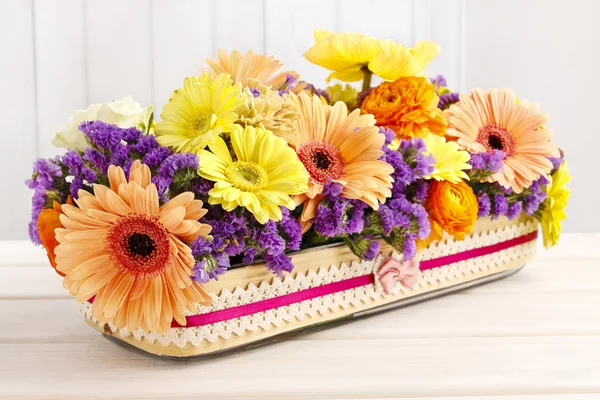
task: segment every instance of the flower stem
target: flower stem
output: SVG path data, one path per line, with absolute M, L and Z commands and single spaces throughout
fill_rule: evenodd
M 362 68 L 364 73 L 362 88 L 362 92 L 364 92 L 371 88 L 371 83 L 372 73 L 366 66 Z

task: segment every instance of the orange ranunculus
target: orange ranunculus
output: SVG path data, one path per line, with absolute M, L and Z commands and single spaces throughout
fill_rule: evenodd
M 456 184 L 446 181 L 432 181 L 426 201 L 425 206 L 429 214 L 431 225 L 431 235 L 429 239 L 437 240 L 443 238 L 443 231 L 447 232 L 459 240 L 463 240 L 466 234 L 472 231 L 478 215 L 478 203 L 477 198 L 470 186 L 463 181 Z
M 55 255 L 54 251 L 55 247 L 59 244 L 54 233 L 56 228 L 65 228 L 60 221 L 60 216 L 62 213 L 60 204 L 54 200 L 53 207 L 44 209 L 40 212 L 37 223 L 40 239 L 47 252 L 48 258 L 52 266 L 60 276 L 66 276 L 56 269 Z M 66 203 L 71 205 L 74 203 L 69 195 Z
M 384 126 L 394 130 L 398 138 L 424 137 L 430 132 L 439 135 L 444 135 L 447 127 L 447 119 L 443 112 L 437 108 L 440 99 L 436 94 L 434 85 L 431 84 L 427 78 L 419 77 L 402 77 L 393 82 L 384 82 L 372 89 L 361 105 L 362 114 L 374 114 L 378 126 Z

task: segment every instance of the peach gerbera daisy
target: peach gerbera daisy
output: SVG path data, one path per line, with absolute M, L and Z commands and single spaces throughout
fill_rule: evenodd
M 494 150 L 501 150 L 506 154 L 502 171 L 491 176 L 488 181 L 495 181 L 504 187 L 512 189 L 519 194 L 541 176 L 548 176 L 552 169 L 552 164 L 547 157 L 560 157 L 559 150 L 550 140 L 554 131 L 542 127 L 548 120 L 547 114 L 539 113 L 537 105 L 522 100 L 518 102 L 513 91 L 509 89 L 492 89 L 488 91 L 475 89 L 469 94 L 461 94 L 459 102 L 449 107 L 445 112 L 449 119 L 448 137 L 455 139 L 460 145 L 471 152 L 486 152 L 490 153 Z
M 285 84 L 288 74 L 298 78 L 298 74 L 293 71 L 276 72 L 284 65 L 281 62 L 273 57 L 260 54 L 255 54 L 250 50 L 244 56 L 238 51 L 232 51 L 230 55 L 225 51 L 219 48 L 218 55 L 218 60 L 206 59 L 210 67 L 208 70 L 212 72 L 214 76 L 224 73 L 229 73 L 235 83 L 241 83 L 243 87 L 252 86 L 252 81 L 255 80 L 276 90 L 282 87 Z
M 372 115 L 366 114 L 361 115 L 359 109 L 349 113 L 345 103 L 339 101 L 333 106 L 323 104 L 320 97 L 303 92 L 298 97 L 302 118 L 295 122 L 298 132 L 298 142 L 294 145 L 296 152 L 309 174 L 308 192 L 294 197 L 296 205 L 305 204 L 300 220 L 305 231 L 309 228 L 316 213 L 317 206 L 322 197 L 323 185 L 330 180 L 340 183 L 344 186 L 341 196 L 351 199 L 360 199 L 375 209 L 390 196 L 393 179 L 390 175 L 394 170 L 389 164 L 379 160 L 383 153 L 382 148 L 386 139 L 380 133 Z
M 55 249 L 57 270 L 65 274 L 63 284 L 78 301 L 83 302 L 95 296 L 91 314 L 103 324 L 112 320 L 117 328 L 128 328 L 131 332 L 140 327 L 145 331 L 166 332 L 174 318 L 181 326 L 186 324 L 184 309 L 195 310 L 195 303 L 210 304 L 211 299 L 201 286 L 190 278 L 195 263 L 190 247 L 184 244 L 210 232 L 211 227 L 197 221 L 207 212 L 191 192 L 182 193 L 159 208 L 158 191 L 152 181 L 149 167 L 136 161 L 131 168 L 129 183 L 120 167 L 110 166 L 108 172 L 110 187 L 95 184 L 93 195 L 83 190 L 79 191 L 78 207 L 63 204 L 60 219 L 65 229 L 56 229 L 56 238 L 60 244 Z

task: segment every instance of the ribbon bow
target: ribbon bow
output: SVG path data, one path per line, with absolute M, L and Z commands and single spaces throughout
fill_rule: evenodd
M 408 261 L 401 261 L 394 258 L 388 259 L 379 269 L 377 276 L 382 288 L 386 294 L 391 294 L 396 282 L 401 282 L 402 285 L 406 287 L 412 287 L 417 281 L 417 276 L 419 272 L 419 263 L 416 257 Z

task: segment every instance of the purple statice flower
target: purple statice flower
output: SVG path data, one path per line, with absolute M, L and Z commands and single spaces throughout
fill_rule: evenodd
M 131 150 L 139 154 L 145 154 L 150 153 L 154 149 L 160 147 L 154 135 L 144 135 L 139 138 L 135 144 L 131 145 Z M 129 140 L 128 143 L 132 143 Z
M 380 251 L 380 242 L 377 240 L 372 240 L 369 245 L 368 249 L 364 252 L 363 258 L 367 260 L 372 260 L 376 258 Z
M 371 93 L 372 89 L 372 88 L 367 89 L 367 90 L 359 92 L 357 96 L 357 106 L 359 109 L 362 105 L 362 104 L 368 95 Z
M 432 78 L 430 78 L 430 81 L 436 88 L 441 87 L 445 87 L 447 86 L 447 82 L 445 77 L 442 75 L 437 75 L 436 77 Z
M 492 153 L 482 152 L 472 154 L 469 162 L 473 168 L 467 172 L 471 180 L 476 182 L 481 180 L 501 171 L 503 167 L 503 161 L 506 157 L 506 153 L 500 150 L 493 150 Z
M 33 172 L 32 177 L 25 182 L 28 187 L 34 190 L 32 198 L 32 205 L 31 220 L 28 227 L 29 236 L 33 243 L 37 244 L 41 244 L 37 225 L 39 214 L 49 200 L 49 194 L 54 193 L 58 200 L 60 197 L 56 192 L 57 188 L 55 183 L 58 179 L 63 177 L 62 168 L 58 165 L 59 161 L 58 157 L 53 159 L 37 159 L 33 165 Z M 66 197 L 66 193 L 63 197 Z
M 319 235 L 327 237 L 339 237 L 356 233 L 360 233 L 364 228 L 364 213 L 368 206 L 363 201 L 347 199 L 340 197 L 344 186 L 339 183 L 328 181 L 324 186 L 322 194 L 323 199 L 318 206 L 316 214 L 313 220 L 314 228 Z
M 491 202 L 488 194 L 486 193 L 481 193 L 478 197 L 478 217 L 486 217 L 490 215 L 491 209 Z
M 107 172 L 109 164 L 109 158 L 100 151 L 96 149 L 87 148 L 84 153 L 82 157 L 90 166 L 100 172 L 100 173 L 105 175 Z
M 213 236 L 213 240 L 212 244 L 213 250 L 213 256 L 222 258 L 221 263 L 226 263 L 225 258 L 242 254 L 245 246 L 245 241 L 250 232 L 249 227 L 249 223 L 247 219 L 244 215 L 238 215 L 235 211 L 229 212 L 225 212 L 215 207 L 209 209 L 210 216 L 207 216 L 204 222 L 208 224 L 212 227 L 211 235 Z
M 291 91 L 296 89 L 298 85 L 299 84 L 304 82 L 299 82 L 297 78 L 293 75 L 289 74 L 286 74 L 286 80 L 283 85 L 279 88 L 278 93 L 281 96 Z
M 192 242 L 190 246 L 193 255 L 197 262 L 192 270 L 193 274 L 192 279 L 201 283 L 205 283 L 212 279 L 218 280 L 218 276 L 226 272 L 229 265 L 227 259 L 227 265 L 225 265 L 213 256 L 213 243 L 209 240 L 203 237 L 199 237 L 196 241 Z
M 506 215 L 509 220 L 512 220 L 519 216 L 522 210 L 522 203 L 521 201 L 517 201 L 510 205 Z
M 130 146 L 121 144 L 116 147 L 111 151 L 110 155 L 109 164 L 122 167 L 132 164 L 132 161 L 130 157 Z M 130 168 L 123 168 L 127 177 Z
M 211 280 L 211 279 L 218 280 L 218 277 L 227 271 L 227 266 L 220 265 L 216 260 L 211 262 L 209 259 L 204 259 L 197 262 L 192 270 L 193 274 L 192 279 L 200 283 L 205 283 Z
M 169 156 L 163 161 L 158 169 L 157 174 L 151 179 L 157 187 L 159 195 L 165 201 L 169 199 L 170 195 L 180 194 L 178 193 L 170 193 L 173 185 L 179 185 L 183 186 L 185 190 L 181 190 L 176 192 L 185 192 L 191 184 L 193 179 L 199 179 L 197 174 L 198 164 L 198 155 L 191 153 L 178 153 Z
M 265 254 L 264 258 L 267 269 L 274 273 L 276 275 L 280 277 L 283 275 L 283 272 L 291 272 L 294 266 L 292 262 L 291 258 L 284 253 L 280 253 L 276 255 Z
M 90 144 L 98 148 L 105 149 L 111 151 L 115 149 L 120 145 L 122 140 L 124 140 L 124 133 L 125 129 L 120 128 L 115 125 L 108 124 L 101 121 L 88 121 L 80 124 L 79 129 L 81 131 L 86 135 Z
M 286 244 L 284 239 L 280 236 L 278 227 L 276 221 L 269 220 L 262 228 L 258 230 L 256 237 L 257 244 L 263 251 L 267 255 L 275 256 L 285 252 L 285 248 Z
M 155 168 L 162 164 L 166 158 L 173 154 L 169 148 L 165 147 L 159 147 L 149 151 L 149 152 L 142 157 L 142 162 L 147 165 L 151 168 Z
M 322 96 L 329 104 L 330 100 L 329 94 L 325 91 L 326 90 L 316 88 L 313 84 L 307 84 L 304 90 L 308 90 L 311 94 L 317 94 L 315 95 Z
M 31 221 L 29 222 L 28 229 L 29 236 L 32 242 L 38 245 L 41 245 L 37 223 L 39 215 L 41 212 L 46 201 L 46 191 L 42 186 L 34 188 L 34 194 L 32 198 L 32 204 Z
M 249 89 L 253 97 L 255 98 L 259 97 L 261 93 L 260 92 L 258 89 L 254 88 L 251 88 Z
M 83 166 L 84 162 L 81 156 L 77 151 L 73 150 L 69 150 L 62 156 L 61 160 L 62 164 L 68 168 L 70 175 L 77 175 Z
M 545 190 L 545 186 L 549 184 L 549 181 L 546 177 L 542 176 L 540 178 L 533 182 L 527 191 L 528 193 L 525 197 L 524 201 L 523 210 L 529 215 L 534 215 L 538 210 L 540 206 L 547 198 L 547 194 Z
M 403 254 L 404 260 L 409 260 L 413 259 L 416 255 L 417 251 L 416 241 L 417 239 L 417 235 L 413 233 L 407 233 L 404 239 L 403 248 Z
M 413 190 L 413 195 L 412 197 L 413 201 L 420 203 L 424 202 L 427 196 L 428 191 L 430 186 L 429 182 L 425 180 L 419 180 L 415 182 L 414 182 L 412 186 Z
M 499 218 L 499 216 L 507 215 L 509 208 L 508 201 L 504 195 L 500 194 L 495 194 L 494 197 L 494 212 L 492 218 L 495 219 Z
M 385 137 L 385 145 L 389 145 L 392 141 L 396 139 L 396 135 L 394 131 L 392 129 L 383 127 L 379 127 L 379 133 L 383 134 Z
M 278 224 L 283 232 L 286 242 L 286 250 L 299 250 L 301 245 L 302 239 L 302 229 L 301 225 L 297 219 L 292 216 L 290 212 L 287 208 L 281 207 L 283 218 Z
M 54 179 L 58 177 L 62 177 L 62 170 L 58 163 L 58 158 L 52 159 L 44 159 L 40 158 L 35 161 L 33 165 L 33 173 L 32 178 L 27 180 L 26 183 L 29 188 L 34 189 L 38 187 L 49 190 L 54 188 Z
M 291 259 L 284 254 L 288 251 L 299 250 L 302 238 L 302 229 L 300 224 L 289 211 L 281 206 L 282 218 L 280 221 L 268 221 L 265 225 L 259 224 L 251 213 L 245 212 L 242 217 L 249 227 L 244 230 L 245 233 L 241 239 L 242 246 L 236 249 L 237 254 L 243 254 L 242 261 L 246 264 L 251 264 L 257 259 L 262 258 L 265 262 L 268 269 L 279 275 L 286 271 L 290 272 L 293 267 L 291 263 Z M 213 229 L 212 235 L 216 237 L 220 235 L 218 229 L 217 232 Z
M 548 157 L 548 158 L 551 162 L 553 166 L 553 170 L 557 170 L 564 161 L 564 152 L 563 150 L 559 150 L 560 152 L 560 156 L 558 157 Z
M 415 204 L 412 214 L 416 218 L 417 226 L 418 224 L 417 234 L 420 239 L 425 239 L 431 234 L 431 229 L 427 211 L 421 204 Z
M 244 264 L 249 265 L 253 263 L 258 254 L 258 250 L 254 247 L 246 247 L 243 254 L 243 258 L 242 260 Z
M 460 97 L 459 93 L 455 92 L 450 92 L 452 93 L 445 93 L 440 95 L 439 98 L 438 108 L 442 110 L 444 110 L 450 107 L 451 105 L 460 101 Z

